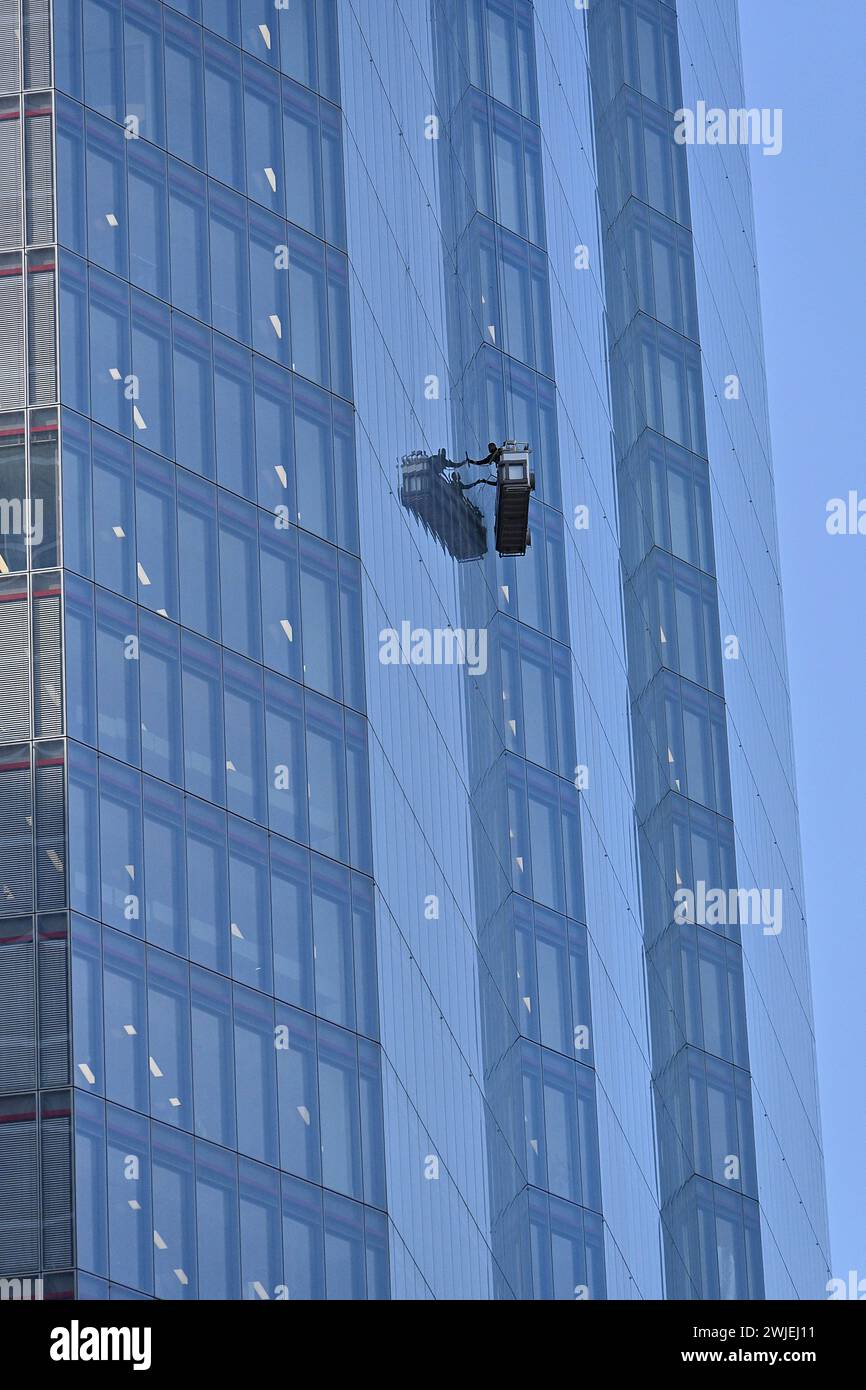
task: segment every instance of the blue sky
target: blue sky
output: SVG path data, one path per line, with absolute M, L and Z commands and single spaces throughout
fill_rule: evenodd
M 784 148 L 776 159 L 753 152 L 752 165 L 767 359 L 809 926 L 834 1275 L 844 1277 L 854 1268 L 866 1279 L 866 1060 L 866 697 L 866 536 L 827 536 L 826 502 L 855 490 L 866 500 L 866 133 L 866 6 L 843 0 L 740 0 L 747 104 L 784 110 Z

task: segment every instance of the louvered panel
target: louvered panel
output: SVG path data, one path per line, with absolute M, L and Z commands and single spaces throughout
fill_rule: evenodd
M 51 85 L 50 0 L 24 0 L 23 6 L 24 20 L 24 75 L 25 87 L 29 89 L 44 87 Z
M 19 742 L 30 737 L 30 715 L 28 611 L 25 581 L 13 591 L 6 580 L 0 583 L 0 743 Z M 3 503 L 20 502 L 20 499 L 0 499 L 0 527 L 15 525 L 13 507 L 7 506 L 5 519 L 2 512 Z
M 20 121 L 17 111 L 0 112 L 0 249 L 21 247 L 22 235 Z
M 34 694 L 34 710 L 36 737 L 52 737 L 63 733 L 62 687 L 61 615 L 60 596 L 34 599 L 33 610 Z
M 20 90 L 19 59 L 19 31 L 18 0 L 0 0 L 0 93 L 14 92 Z
M 27 210 L 27 239 L 29 245 L 40 245 L 50 243 L 54 240 L 54 216 L 52 128 L 53 122 L 50 114 L 26 115 L 26 188 Z
M 68 996 L 68 953 L 66 939 L 40 940 L 38 946 L 39 1018 L 39 1069 L 40 1085 L 45 1088 L 69 1084 L 69 1036 L 70 1030 Z
M 34 965 L 34 948 L 32 940 L 14 941 L 4 940 L 0 933 L 0 1092 L 11 1094 L 32 1090 L 36 1085 L 36 1015 Z
M 42 1119 L 41 1135 L 42 1147 L 42 1186 L 43 1266 L 46 1271 L 67 1268 L 72 1264 L 72 1235 L 71 1224 L 72 1190 L 70 1136 L 70 1120 L 66 1115 Z
M 56 396 L 55 305 L 55 275 L 53 266 L 44 270 L 37 261 L 38 268 L 28 271 L 29 387 L 31 404 L 47 404 L 53 402 Z M 34 253 L 36 257 L 48 253 Z
M 25 404 L 24 389 L 24 353 L 22 280 L 19 263 L 18 269 L 8 263 L 11 258 L 0 258 L 0 410 L 20 409 Z
M 37 823 L 37 887 L 39 911 L 51 911 L 65 906 L 65 829 L 64 770 L 62 764 L 50 766 L 37 765 L 36 776 Z
M 4 1194 L 0 1208 L 0 1274 L 23 1274 L 39 1269 L 40 1251 L 38 1209 L 36 1124 L 35 1118 L 16 1119 L 9 1109 L 16 1102 L 7 1102 L 0 1112 L 0 1193 Z
M 0 763 L 0 916 L 16 916 L 33 910 L 33 869 L 32 794 L 28 749 L 7 752 Z

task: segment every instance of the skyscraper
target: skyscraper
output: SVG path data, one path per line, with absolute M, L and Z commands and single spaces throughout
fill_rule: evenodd
M 747 1299 L 822 1297 L 830 1262 L 747 141 L 775 133 L 745 109 L 734 0 L 0 0 L 0 1277 L 57 1297 L 195 1299 Z M 523 551 L 527 456 L 534 478 Z

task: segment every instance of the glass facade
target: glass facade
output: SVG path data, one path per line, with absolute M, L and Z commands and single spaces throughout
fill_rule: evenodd
M 743 959 L 764 1269 L 768 1297 L 800 1297 L 805 1289 L 823 1296 L 830 1275 L 820 1119 L 794 761 L 787 682 L 786 646 L 754 230 L 747 151 L 738 146 L 718 146 L 718 160 L 702 158 L 708 151 L 689 145 L 690 182 L 702 195 L 691 199 L 694 237 L 703 251 L 697 262 L 697 303 L 701 326 L 708 455 L 711 460 L 717 584 L 723 640 L 731 633 L 739 638 L 739 660 L 725 662 L 733 817 L 741 881 L 779 886 L 784 904 L 784 929 L 774 936 L 743 932 Z M 745 108 L 736 3 L 726 0 L 706 17 L 697 5 L 680 5 L 684 105 L 694 107 L 699 97 L 724 110 Z M 740 397 L 729 401 L 726 385 L 734 376 Z
M 741 86 L 735 4 L 714 13 L 714 33 L 660 0 L 598 0 L 589 13 L 561 0 L 0 0 L 0 1276 L 41 1279 L 53 1297 L 133 1299 L 613 1299 L 818 1297 L 828 1263 L 822 1167 L 758 308 L 748 239 L 717 273 L 714 249 L 750 202 L 742 149 L 733 182 L 674 143 L 673 118 L 688 81 Z M 799 908 L 779 936 L 676 920 L 674 892 L 702 881 L 723 889 L 778 883 Z M 504 557 L 493 544 L 499 495 L 472 464 L 492 442 L 526 441 L 534 477 L 526 555 Z M 765 572 L 745 574 L 737 537 L 746 523 L 770 539 Z M 752 406 L 733 422 L 718 398 L 731 371 L 751 382 Z M 747 658 L 730 673 L 726 633 L 738 632 Z

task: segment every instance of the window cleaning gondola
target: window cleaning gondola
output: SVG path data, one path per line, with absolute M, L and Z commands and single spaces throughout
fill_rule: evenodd
M 475 487 L 486 485 L 496 487 L 494 536 L 496 551 L 502 557 L 523 556 L 531 542 L 529 527 L 530 498 L 535 486 L 535 475 L 530 469 L 530 445 L 508 441 L 500 446 L 490 442 L 488 455 L 481 459 L 464 458 L 460 463 L 450 462 L 443 448 L 436 456 L 417 453 L 404 457 L 402 465 L 401 501 L 458 561 L 481 558 L 487 550 L 487 532 L 483 514 L 466 495 Z M 494 468 L 496 473 L 469 483 L 463 482 L 459 471 L 465 468 Z

